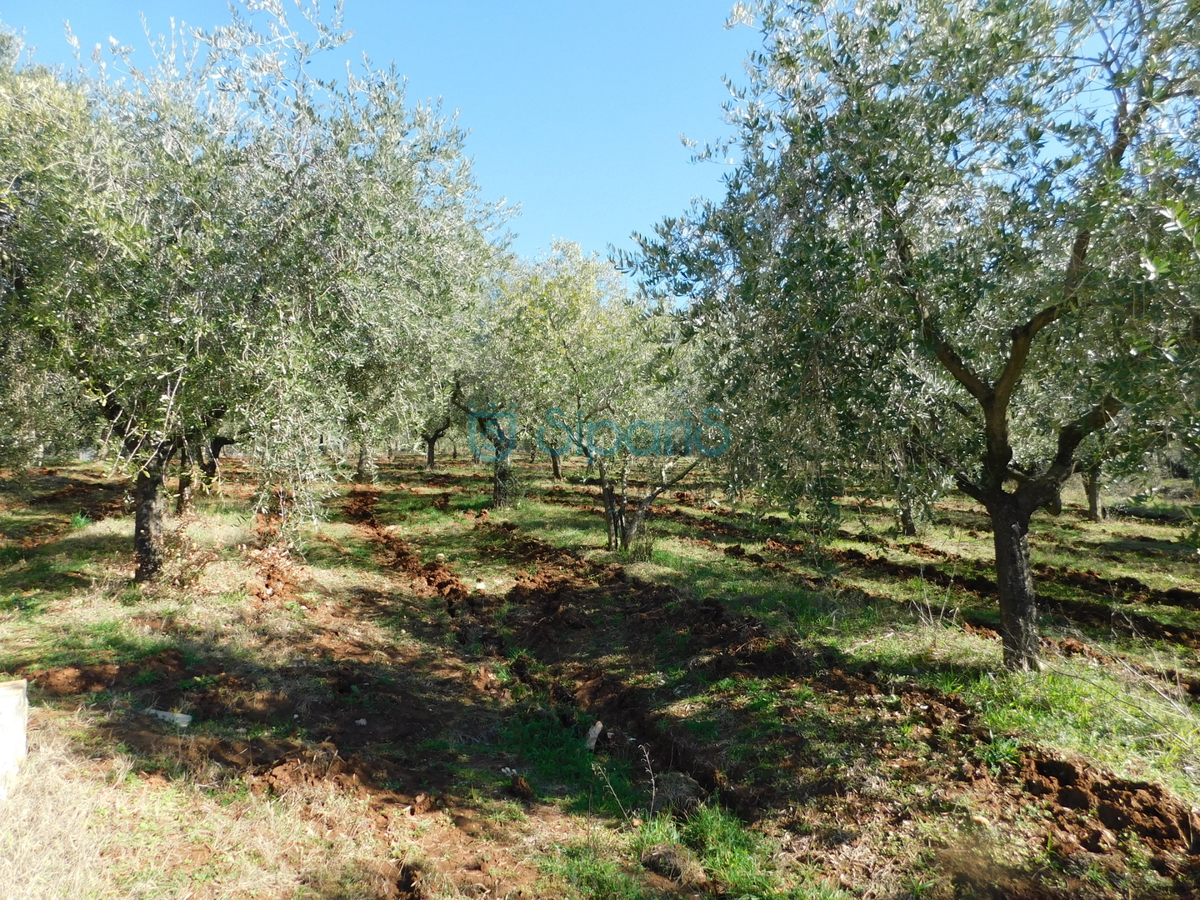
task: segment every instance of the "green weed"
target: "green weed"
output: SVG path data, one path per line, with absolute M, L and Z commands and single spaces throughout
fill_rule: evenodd
M 541 780 L 566 786 L 571 795 L 571 805 L 576 808 L 590 807 L 611 815 L 622 815 L 638 806 L 639 796 L 632 783 L 632 772 L 629 764 L 621 760 L 604 760 L 604 777 L 599 777 L 593 767 L 598 758 L 584 746 L 583 729 L 566 727 L 552 714 L 509 721 L 500 731 L 499 743 L 506 751 L 518 754 Z
M 545 858 L 544 866 L 547 872 L 564 881 L 578 892 L 577 896 L 591 900 L 650 900 L 658 895 L 650 892 L 617 863 L 612 854 L 590 842 L 582 841 L 567 844 L 558 848 Z
M 999 773 L 1006 766 L 1015 766 L 1020 760 L 1019 742 L 1014 737 L 998 737 L 993 736 L 990 742 L 977 747 L 975 753 L 978 760 L 985 765 L 993 775 Z

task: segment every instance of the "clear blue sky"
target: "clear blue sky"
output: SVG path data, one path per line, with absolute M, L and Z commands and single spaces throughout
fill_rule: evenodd
M 408 78 L 410 99 L 441 98 L 471 133 L 467 144 L 484 197 L 521 204 L 522 214 L 512 222 L 516 251 L 532 257 L 559 237 L 579 242 L 588 252 L 631 247 L 630 232 L 647 231 L 664 216 L 682 213 L 692 196 L 720 196 L 723 167 L 713 163 L 693 164 L 679 134 L 705 142 L 726 134 L 721 105 L 728 97 L 722 75 L 741 83 L 745 54 L 757 45 L 757 33 L 750 28 L 722 29 L 733 0 L 430 0 L 346 0 L 344 19 L 356 37 L 329 64 L 328 72 L 344 71 L 343 59 L 359 60 L 364 51 L 380 68 L 393 59 Z M 145 45 L 139 13 L 144 13 L 152 34 L 168 32 L 171 16 L 206 30 L 229 19 L 224 0 L 0 0 L 0 22 L 24 31 L 27 44 L 36 45 L 35 61 L 50 64 L 72 60 L 62 30 L 67 19 L 85 51 L 112 36 L 139 49 Z

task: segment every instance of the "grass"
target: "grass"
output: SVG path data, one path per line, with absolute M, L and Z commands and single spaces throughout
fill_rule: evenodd
M 985 725 L 997 733 L 1021 734 L 1025 739 L 1082 753 L 1127 776 L 1161 781 L 1192 803 L 1200 802 L 1200 787 L 1192 775 L 1200 761 L 1200 714 L 1187 702 L 1164 695 L 1160 688 L 1131 673 L 1098 672 L 1096 668 L 1062 660 L 1036 678 L 979 676 L 964 687 L 963 694 L 980 709 Z
M 12 792 L 0 807 L 0 885 L 6 900 L 55 900 L 102 895 L 110 886 L 111 876 L 100 857 L 106 838 L 99 819 L 113 789 L 90 775 L 85 764 L 62 736 L 35 736 L 30 755 Z
M 785 885 L 779 877 L 772 860 L 774 849 L 771 841 L 747 829 L 744 823 L 718 806 L 702 806 L 682 824 L 664 814 L 648 820 L 631 833 L 594 832 L 585 839 L 562 846 L 546 858 L 543 869 L 571 890 L 570 896 L 611 900 L 650 900 L 661 895 L 619 861 L 623 857 L 639 860 L 647 850 L 664 844 L 688 849 L 698 865 L 698 881 L 684 886 L 721 884 L 722 896 L 762 900 L 850 900 L 848 893 L 813 882 Z
M 659 844 L 679 847 L 704 875 L 691 889 L 700 896 L 800 900 L 865 895 L 951 898 L 957 888 L 942 851 L 968 852 L 1095 898 L 1141 893 L 1157 877 L 1149 851 L 1129 838 L 1093 870 L 1048 851 L 1049 819 L 1006 778 L 1032 748 L 1082 757 L 1119 775 L 1158 781 L 1187 803 L 1199 803 L 1196 708 L 1165 673 L 1200 674 L 1194 649 L 1047 616 L 1048 636 L 1081 640 L 1103 658 L 1052 656 L 1038 679 L 1001 673 L 998 641 L 963 632 L 962 619 L 996 625 L 994 602 L 981 591 L 931 582 L 936 574 L 990 578 L 990 535 L 977 509 L 952 498 L 918 539 L 899 537 L 888 506 L 845 501 L 840 528 L 814 553 L 803 514 L 710 512 L 667 497 L 637 558 L 608 551 L 593 488 L 550 486 L 539 469 L 526 473 L 526 496 L 514 508 L 487 513 L 488 473 L 454 464 L 432 479 L 406 461 L 381 467 L 374 518 L 430 561 L 439 552 L 475 598 L 451 610 L 442 594 L 399 573 L 373 534 L 334 513 L 293 562 L 284 596 L 265 600 L 252 520 L 235 499 L 201 495 L 194 517 L 177 524 L 177 576 L 151 589 L 131 584 L 130 520 L 38 501 L 70 481 L 103 483 L 86 466 L 0 488 L 0 672 L 21 676 L 72 667 L 120 666 L 116 679 L 72 695 L 33 686 L 35 745 L 17 803 L 0 810 L 0 896 L 19 882 L 29 896 L 375 898 L 416 877 L 425 898 L 523 892 L 530 898 L 658 898 L 664 891 L 641 857 Z M 1200 562 L 1178 544 L 1179 528 L 1140 521 L 1083 522 L 1070 497 L 1064 517 L 1034 520 L 1034 562 L 1110 578 L 1133 576 L 1155 589 L 1200 587 Z M 1043 577 L 1038 591 L 1049 600 L 1100 602 L 1180 628 L 1200 628 L 1197 612 L 1121 594 L 1110 598 Z M 690 772 L 705 783 L 700 801 L 671 814 L 650 812 L 663 780 Z M 927 696 L 957 695 L 975 717 L 975 734 L 929 718 Z M 137 711 L 153 704 L 197 715 L 187 732 L 143 720 Z M 308 753 L 327 761 L 293 784 L 274 769 Z M 623 691 L 590 711 L 578 697 L 598 679 Z M 13 854 L 37 840 L 56 851 L 17 872 Z M 988 791 L 951 775 L 969 761 L 994 779 Z M 599 715 L 608 735 L 593 754 L 583 737 Z M 908 567 L 901 578 L 848 552 Z M 532 797 L 514 791 L 513 770 L 529 781 Z M 231 463 L 230 491 L 249 476 Z M 437 802 L 409 815 L 421 792 Z M 781 551 L 767 540 L 804 545 L 804 551 Z M 515 588 L 544 578 L 547 591 Z
M 547 854 L 542 869 L 570 892 L 567 896 L 592 900 L 650 900 L 657 895 L 649 891 L 641 880 L 635 877 L 618 861 L 622 848 L 619 842 L 591 837 L 587 839 L 568 843 Z

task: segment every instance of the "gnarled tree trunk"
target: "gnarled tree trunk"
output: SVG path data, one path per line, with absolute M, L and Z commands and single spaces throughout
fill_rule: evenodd
M 659 468 L 657 483 L 645 496 L 635 502 L 629 499 L 629 459 L 624 457 L 621 462 L 621 475 L 619 488 L 612 482 L 607 464 L 603 458 L 589 457 L 589 466 L 593 460 L 599 469 L 606 520 L 607 550 L 629 551 L 655 500 L 664 492 L 685 478 L 698 465 L 698 459 L 671 476 L 669 471 L 673 463 L 669 461 Z
M 222 450 L 227 446 L 235 444 L 235 440 L 221 436 L 215 436 L 208 443 L 207 452 L 201 462 L 201 472 L 204 482 L 210 485 L 216 479 L 219 469 L 219 461 Z
M 371 481 L 370 460 L 367 446 L 365 442 L 360 442 L 358 450 L 357 461 L 354 477 L 355 482 L 359 483 L 363 483 Z
M 436 426 L 422 433 L 421 438 L 425 445 L 426 451 L 426 470 L 432 470 L 436 469 L 435 448 L 437 443 L 449 429 L 451 425 L 451 421 L 448 415 Z M 456 457 L 456 448 L 454 459 Z
M 163 535 L 163 522 L 166 504 L 163 494 L 165 471 L 175 448 L 169 444 L 159 445 L 151 457 L 138 473 L 135 480 L 135 491 L 136 495 L 134 543 L 136 566 L 135 580 L 140 582 L 154 580 L 162 570 L 164 556 Z
M 492 507 L 501 508 L 509 506 L 512 500 L 511 490 L 514 478 L 512 468 L 507 457 L 496 459 L 493 469 Z
M 193 494 L 192 486 L 193 482 L 192 466 L 188 450 L 185 446 L 180 449 L 178 491 L 176 499 L 176 515 L 182 515 L 190 510 Z

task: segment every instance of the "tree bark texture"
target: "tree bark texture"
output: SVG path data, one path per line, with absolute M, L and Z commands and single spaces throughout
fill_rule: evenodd
M 354 476 L 355 482 L 360 483 L 371 481 L 369 467 L 370 461 L 366 444 L 364 442 L 359 444 L 356 468 Z
M 451 419 L 447 417 L 442 420 L 440 424 L 421 434 L 421 438 L 426 447 L 426 470 L 432 470 L 436 469 L 435 447 L 438 441 L 444 436 L 451 426 Z
M 1004 661 L 1006 667 L 1013 670 L 1036 671 L 1041 668 L 1037 620 L 1037 607 L 1029 552 L 1028 531 L 1030 516 L 1012 496 L 1008 499 L 990 508 L 996 564 Z
M 1096 466 L 1083 472 L 1082 477 L 1088 504 L 1088 520 L 1095 522 L 1101 522 L 1105 517 L 1105 511 L 1102 496 L 1102 481 L 1100 467 Z
M 141 582 L 154 580 L 161 572 L 164 557 L 163 524 L 166 505 L 163 489 L 165 470 L 171 455 L 170 447 L 160 447 L 138 473 L 135 480 L 135 492 L 136 496 L 134 545 L 136 564 L 135 580 Z
M 495 460 L 493 471 L 492 507 L 503 508 L 509 506 L 512 500 L 511 493 L 513 474 L 511 466 L 506 458 Z
M 193 496 L 193 476 L 191 460 L 187 447 L 180 449 L 178 491 L 176 498 L 176 515 L 183 515 L 190 510 Z
M 220 436 L 211 438 L 207 448 L 207 452 L 201 462 L 201 471 L 203 478 L 207 484 L 211 484 L 217 477 L 219 469 L 219 458 L 224 447 L 237 443 L 234 440 Z

